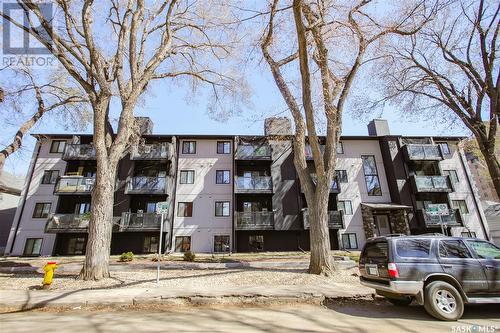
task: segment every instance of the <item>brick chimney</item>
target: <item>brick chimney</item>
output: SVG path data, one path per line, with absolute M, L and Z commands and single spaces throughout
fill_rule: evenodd
M 292 135 L 292 127 L 290 119 L 286 117 L 271 117 L 265 119 L 264 128 L 264 133 L 266 136 L 285 135 Z

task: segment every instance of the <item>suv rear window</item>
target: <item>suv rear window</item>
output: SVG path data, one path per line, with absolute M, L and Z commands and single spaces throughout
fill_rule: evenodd
M 370 242 L 372 243 L 367 243 L 363 252 L 363 256 L 365 257 L 374 258 L 388 258 L 388 246 L 387 242 Z
M 399 257 L 414 258 L 428 258 L 430 253 L 431 239 L 402 239 L 400 240 L 396 240 L 396 251 Z

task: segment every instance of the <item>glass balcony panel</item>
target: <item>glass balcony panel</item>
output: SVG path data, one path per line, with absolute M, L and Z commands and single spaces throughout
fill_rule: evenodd
M 257 176 L 249 177 L 238 176 L 236 179 L 236 190 L 272 190 L 272 178 L 269 176 Z
M 127 193 L 133 192 L 144 193 L 164 193 L 166 188 L 166 177 L 158 177 L 136 176 L 138 177 L 133 177 L 128 181 L 127 186 Z
M 149 144 L 137 145 L 132 148 L 131 153 L 131 160 L 159 160 L 168 158 L 168 146 L 165 142 L 160 144 Z
M 58 179 L 55 188 L 55 193 L 60 194 L 85 193 L 90 193 L 92 190 L 95 182 L 95 178 L 84 177 L 80 176 L 63 176 Z
M 274 229 L 274 213 L 267 211 L 261 211 L 259 212 L 235 212 L 236 218 L 236 228 L 240 230 L 251 229 Z
M 67 144 L 63 156 L 63 160 L 90 160 L 96 158 L 96 154 L 94 146 L 90 144 Z

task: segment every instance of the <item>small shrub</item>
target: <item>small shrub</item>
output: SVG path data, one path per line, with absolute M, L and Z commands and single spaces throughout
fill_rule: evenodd
M 195 256 L 196 256 L 194 252 L 190 251 L 186 251 L 184 254 L 184 261 L 194 262 L 193 261 L 195 260 Z
M 128 262 L 133 261 L 134 257 L 134 256 L 133 252 L 129 251 L 130 252 L 126 252 L 122 253 L 119 259 L 119 261 L 124 262 Z

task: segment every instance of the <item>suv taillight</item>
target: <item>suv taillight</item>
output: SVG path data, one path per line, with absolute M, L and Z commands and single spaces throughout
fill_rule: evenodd
M 388 271 L 389 277 L 394 278 L 398 278 L 399 276 L 398 270 L 396 264 L 394 263 L 388 263 Z

